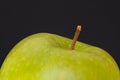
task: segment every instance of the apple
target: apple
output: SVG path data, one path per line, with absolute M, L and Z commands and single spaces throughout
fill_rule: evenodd
M 74 39 L 73 41 L 70 39 L 54 34 L 48 33 L 37 33 L 26 38 L 19 42 L 10 52 L 6 58 L 1 68 L 0 73 L 0 80 L 120 80 L 120 74 L 118 66 L 114 59 L 104 50 L 100 48 L 81 42 L 77 41 L 76 43 L 75 40 L 79 37 L 74 37 Z M 76 30 L 76 35 L 78 35 L 77 32 Z M 71 47 L 71 42 L 73 42 L 72 45 Z M 78 31 L 80 28 L 79 26 Z

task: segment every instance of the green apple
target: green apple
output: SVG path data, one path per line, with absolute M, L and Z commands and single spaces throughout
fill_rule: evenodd
M 1 68 L 0 75 L 0 80 L 120 80 L 120 74 L 118 66 L 112 57 L 105 51 L 97 47 L 93 46 L 80 42 L 77 41 L 76 44 L 75 49 L 73 50 L 70 49 L 71 44 L 72 40 L 64 37 L 53 34 L 47 33 L 39 33 L 30 36 L 24 39 L 15 46 L 10 52 L 4 62 Z

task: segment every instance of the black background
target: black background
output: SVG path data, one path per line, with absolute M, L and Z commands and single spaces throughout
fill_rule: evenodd
M 53 33 L 70 38 L 72 39 L 75 31 L 75 27 L 79 24 L 83 25 L 82 26 L 82 31 L 80 35 L 79 40 L 80 41 L 96 46 L 100 47 L 104 49 L 111 54 L 120 67 L 120 46 L 119 48 L 120 43 L 119 34 L 120 34 L 119 30 L 120 24 L 119 25 L 120 14 L 119 10 L 120 10 L 119 2 L 114 0 L 114 1 L 110 0 L 108 1 L 110 2 L 103 0 L 85 0 L 76 2 L 68 1 L 70 2 L 60 1 L 53 1 L 49 0 L 49 1 L 42 2 L 44 1 L 38 3 L 39 7 L 33 8 L 28 7 L 20 8 L 15 7 L 7 8 L 0 8 L 0 64 L 1 66 L 5 58 L 8 53 L 13 47 L 17 43 L 24 38 L 32 34 L 42 32 L 46 32 Z

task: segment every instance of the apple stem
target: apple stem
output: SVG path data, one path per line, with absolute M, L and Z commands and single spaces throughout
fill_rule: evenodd
M 81 29 L 81 25 L 78 25 L 76 29 L 76 31 L 72 42 L 71 47 L 70 49 L 73 50 L 75 49 L 75 45 L 80 33 Z

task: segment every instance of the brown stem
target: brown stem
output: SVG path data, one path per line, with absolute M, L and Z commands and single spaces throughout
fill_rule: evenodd
M 71 47 L 70 49 L 73 50 L 75 49 L 75 45 L 80 33 L 81 29 L 81 25 L 78 25 L 76 29 L 76 31 L 72 42 Z

